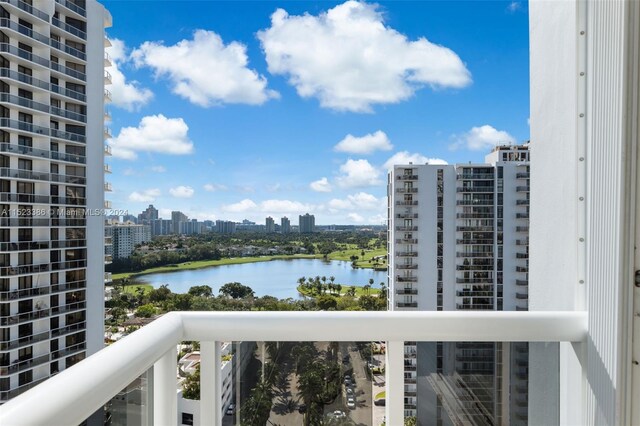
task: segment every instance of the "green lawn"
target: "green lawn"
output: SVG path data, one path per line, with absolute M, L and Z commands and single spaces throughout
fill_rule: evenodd
M 145 294 L 150 292 L 153 288 L 153 286 L 149 284 L 132 284 L 124 286 L 123 291 L 125 293 L 136 294 L 138 288 L 142 288 L 143 289 Z
M 388 253 L 385 248 L 369 250 L 371 249 L 364 250 L 365 253 L 363 258 L 361 249 L 355 247 L 347 249 L 333 252 L 328 255 L 329 260 L 334 260 L 351 261 L 351 256 L 358 256 L 359 258 L 356 264 L 357 267 L 364 268 L 374 268 L 375 261 L 372 258 L 384 256 Z M 379 259 L 377 267 L 386 267 L 387 265 L 386 260 Z M 373 260 L 370 263 L 369 260 Z
M 226 258 L 218 260 L 211 260 L 187 262 L 175 265 L 152 268 L 142 271 L 113 274 L 113 280 L 119 280 L 147 274 L 169 272 L 184 270 L 188 270 L 199 269 L 208 267 L 225 265 L 249 263 L 260 262 L 283 259 L 317 258 L 319 256 L 313 255 L 278 255 L 274 256 L 243 257 L 239 258 Z
M 297 289 L 300 294 L 310 297 L 314 297 L 316 296 L 315 292 L 310 292 L 298 284 Z M 354 286 L 356 289 L 355 297 L 359 297 L 368 294 L 362 286 Z M 368 293 L 370 295 L 376 295 L 380 292 L 379 288 L 375 287 L 371 287 Z M 353 286 L 347 285 L 342 285 L 341 291 L 341 295 L 343 295 Z M 326 295 L 336 295 L 330 293 L 327 291 Z M 374 284 L 376 286 L 379 284 Z

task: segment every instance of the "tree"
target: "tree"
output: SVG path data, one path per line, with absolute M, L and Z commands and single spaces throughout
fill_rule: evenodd
M 167 300 L 171 297 L 172 293 L 170 289 L 168 288 L 168 284 L 162 284 L 158 289 L 154 289 L 149 292 L 149 298 L 150 302 L 154 303 L 163 302 Z
M 324 310 L 335 310 L 337 306 L 337 301 L 335 297 L 328 295 L 324 294 L 316 298 L 316 303 L 319 309 Z
M 404 424 L 404 426 L 417 426 L 417 418 L 414 416 L 410 417 L 405 417 Z
M 370 290 L 371 286 L 372 285 L 367 284 L 363 286 L 364 292 L 365 290 L 366 295 L 369 295 Z
M 335 284 L 334 287 L 336 290 L 339 296 L 341 293 L 342 285 L 338 284 Z
M 347 289 L 346 295 L 353 297 L 357 296 L 356 295 L 356 288 L 355 286 L 351 286 L 349 289 L 348 291 Z
M 188 293 L 189 294 L 196 297 L 211 297 L 213 296 L 213 292 L 211 287 L 207 285 L 199 285 L 197 286 L 193 286 L 189 288 Z
M 186 377 L 184 381 L 182 386 L 183 390 L 183 396 L 185 399 L 196 400 L 200 400 L 200 364 L 198 364 L 194 373 Z
M 135 317 L 145 318 L 149 318 L 156 314 L 156 309 L 153 304 L 147 304 L 139 306 L 135 312 Z
M 219 293 L 233 299 L 242 299 L 246 298 L 253 297 L 255 293 L 249 286 L 245 286 L 240 283 L 235 282 L 225 284 L 219 289 Z
M 267 424 L 270 414 L 272 405 L 273 393 L 271 386 L 262 381 L 261 380 L 251 392 L 249 398 L 245 401 L 241 410 L 241 420 L 242 424 L 253 425 L 263 425 Z

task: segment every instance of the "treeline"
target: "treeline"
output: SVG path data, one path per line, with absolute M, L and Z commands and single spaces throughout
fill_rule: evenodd
M 114 259 L 112 264 L 107 266 L 109 272 L 117 273 L 124 272 L 139 271 L 151 268 L 176 264 L 192 261 L 207 260 L 218 260 L 222 258 L 221 252 L 215 245 L 209 244 L 198 244 L 183 250 L 165 250 L 153 251 L 145 253 L 135 252 L 130 258 Z

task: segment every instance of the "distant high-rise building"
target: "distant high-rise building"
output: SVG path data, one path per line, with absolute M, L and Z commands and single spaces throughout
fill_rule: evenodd
M 218 220 L 216 222 L 216 232 L 224 234 L 231 234 L 236 232 L 236 223 L 232 221 L 228 221 Z
M 290 221 L 286 216 L 281 218 L 281 233 L 286 234 L 291 232 L 291 226 Z
M 0 206 L 0 260 L 0 405 L 104 347 L 104 265 L 110 261 L 105 252 L 104 216 L 97 213 L 111 208 L 104 194 L 112 188 L 103 175 L 111 171 L 104 161 L 111 149 L 102 142 L 110 135 L 104 125 L 106 94 L 104 84 L 111 80 L 104 67 L 111 64 L 104 51 L 106 41 L 104 28 L 111 25 L 111 16 L 103 6 L 95 1 L 1 1 L 2 20 L 0 33 L 2 46 L 0 84 L 2 95 L 1 117 L 0 184 L 3 194 Z
M 149 205 L 148 208 L 138 215 L 138 222 L 136 223 L 145 224 L 149 224 L 153 221 L 158 219 L 159 218 L 158 214 L 158 210 L 152 205 Z
M 123 223 L 130 222 L 136 224 L 138 223 L 138 219 L 136 216 L 129 214 L 127 215 L 122 216 L 122 221 Z
M 389 281 L 390 309 L 395 310 L 528 310 L 529 149 L 528 145 L 518 146 L 498 146 L 488 155 L 484 164 L 433 165 L 395 165 L 389 176 Z M 408 416 L 417 416 L 418 424 L 527 424 L 527 378 L 528 343 L 410 342 L 405 349 L 405 411 Z
M 202 223 L 197 221 L 197 219 L 192 219 L 189 221 L 180 222 L 180 230 L 179 234 L 186 235 L 198 234 L 202 232 Z
M 172 229 L 172 233 L 175 234 L 180 234 L 180 224 L 181 222 L 185 222 L 188 220 L 188 216 L 183 213 L 179 211 L 172 211 L 171 213 Z
M 151 232 L 152 236 L 157 236 L 168 235 L 172 233 L 172 228 L 173 222 L 169 219 L 157 219 L 150 222 Z
M 304 215 L 299 215 L 299 233 L 311 233 L 315 232 L 315 216 L 308 213 Z
M 273 218 L 269 216 L 269 217 L 266 218 L 265 229 L 266 233 L 274 233 L 275 231 L 275 222 Z
M 114 259 L 129 258 L 137 245 L 147 242 L 151 240 L 151 227 L 148 225 L 138 225 L 131 222 L 126 223 L 106 225 L 106 236 L 111 238 L 112 243 L 110 248 L 108 248 L 107 254 L 111 254 Z

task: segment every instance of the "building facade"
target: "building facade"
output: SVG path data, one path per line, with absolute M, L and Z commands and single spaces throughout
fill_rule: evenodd
M 236 232 L 236 223 L 232 221 L 230 221 L 216 220 L 216 227 L 215 225 L 216 232 L 224 234 L 231 234 Z
M 281 233 L 286 234 L 291 233 L 291 226 L 290 221 L 286 216 L 281 218 Z
M 266 218 L 265 225 L 265 232 L 268 233 L 275 233 L 276 229 L 275 228 L 275 222 L 273 218 L 269 216 L 269 217 Z
M 139 225 L 132 223 L 118 223 L 105 226 L 106 235 L 111 238 L 111 253 L 106 253 L 112 255 L 114 259 L 129 258 L 133 252 L 136 246 L 145 242 L 151 241 L 151 227 L 148 225 Z
M 528 310 L 529 151 L 527 144 L 520 146 L 498 146 L 486 157 L 486 164 L 430 165 L 396 165 L 389 175 L 388 186 L 389 212 L 389 273 L 390 305 L 392 310 Z M 527 344 L 477 343 L 429 343 L 409 342 L 405 349 L 405 415 L 417 417 L 420 424 L 436 424 L 437 419 L 454 424 L 527 424 Z
M 304 215 L 299 215 L 299 233 L 311 233 L 315 232 L 315 216 L 308 213 Z
M 104 51 L 106 41 L 104 29 L 112 24 L 110 14 L 96 1 L 57 0 L 33 3 L 10 1 L 0 3 L 0 152 L 0 379 L 0 405 L 103 347 L 105 238 L 104 233 L 104 217 L 99 214 L 106 206 L 103 193 L 111 187 L 104 179 L 106 147 L 103 140 L 110 135 L 104 125 L 106 114 L 103 103 L 109 95 L 104 86 L 111 81 L 104 68 L 111 64 Z
M 149 224 L 153 222 L 154 220 L 158 220 L 159 216 L 158 215 L 158 211 L 153 205 L 149 205 L 147 209 L 146 209 L 138 215 L 138 223 L 143 224 Z M 123 221 L 127 221 L 125 220 L 123 219 Z

